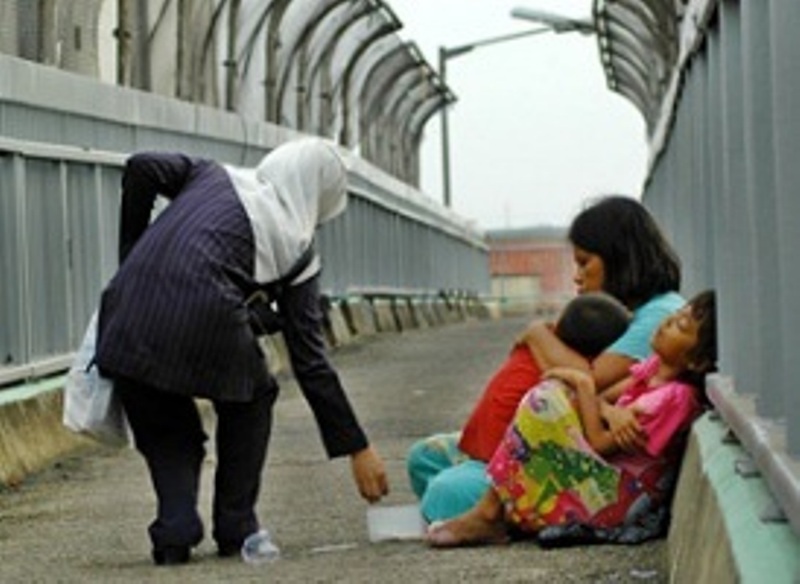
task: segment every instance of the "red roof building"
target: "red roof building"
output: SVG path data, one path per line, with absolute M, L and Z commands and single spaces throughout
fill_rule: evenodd
M 562 304 L 576 293 L 572 278 L 574 271 L 572 248 L 566 237 L 566 229 L 553 227 L 533 227 L 516 229 L 488 230 L 486 236 L 490 251 L 490 272 L 492 280 L 492 295 L 500 301 L 503 308 L 508 311 L 524 311 L 533 310 L 537 313 L 556 313 Z

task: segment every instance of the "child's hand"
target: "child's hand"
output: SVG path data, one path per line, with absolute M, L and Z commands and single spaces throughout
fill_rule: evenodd
M 606 422 L 614 440 L 621 450 L 630 452 L 643 450 L 646 446 L 647 438 L 633 410 L 627 408 L 615 407 L 610 405 L 602 408 L 602 416 Z
M 351 455 L 351 466 L 355 482 L 362 497 L 372 504 L 378 501 L 389 492 L 388 481 L 383 461 L 377 453 L 372 447 L 369 447 Z
M 594 381 L 590 374 L 575 368 L 565 367 L 554 367 L 543 373 L 544 378 L 560 380 L 577 391 L 584 391 L 594 395 L 596 391 Z

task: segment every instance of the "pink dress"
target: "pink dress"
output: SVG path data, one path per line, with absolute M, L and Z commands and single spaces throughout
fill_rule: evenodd
M 504 505 L 507 517 L 520 531 L 535 533 L 554 526 L 557 537 L 559 527 L 581 526 L 584 538 L 605 541 L 637 541 L 658 535 L 665 527 L 666 513 L 685 444 L 686 431 L 702 410 L 695 388 L 678 380 L 656 387 L 648 387 L 648 382 L 657 371 L 659 358 L 653 356 L 631 368 L 633 380 L 620 397 L 616 405 L 634 408 L 647 437 L 646 449 L 639 453 L 618 453 L 604 458 L 593 451 L 584 438 L 578 414 L 573 405 L 569 390 L 560 382 L 544 381 L 529 391 L 520 404 L 512 424 L 486 469 Z

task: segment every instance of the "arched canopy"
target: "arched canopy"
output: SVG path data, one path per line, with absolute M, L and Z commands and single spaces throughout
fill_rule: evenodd
M 594 0 L 594 17 L 601 57 L 609 87 L 631 100 L 644 117 L 649 132 L 652 133 L 657 122 L 661 104 L 670 82 L 670 76 L 676 64 L 679 47 L 679 13 L 681 5 L 673 0 Z

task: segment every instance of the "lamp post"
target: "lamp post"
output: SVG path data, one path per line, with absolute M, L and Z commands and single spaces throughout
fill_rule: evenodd
M 574 19 L 540 11 L 522 8 L 514 8 L 511 13 L 512 17 L 538 22 L 544 25 L 540 28 L 479 40 L 474 42 L 454 47 L 439 47 L 438 61 L 439 77 L 443 85 L 446 86 L 446 64 L 448 60 L 465 54 L 477 48 L 485 46 L 549 32 L 561 33 L 566 32 L 580 32 L 587 35 L 595 31 L 591 21 Z M 443 203 L 445 207 L 452 207 L 451 192 L 448 110 L 445 105 L 441 111 L 442 168 L 443 192 Z
M 579 32 L 582 34 L 592 34 L 596 31 L 593 22 L 587 19 L 576 19 L 540 10 L 521 7 L 514 7 L 510 13 L 513 18 L 536 22 L 547 26 L 557 33 L 564 32 Z

